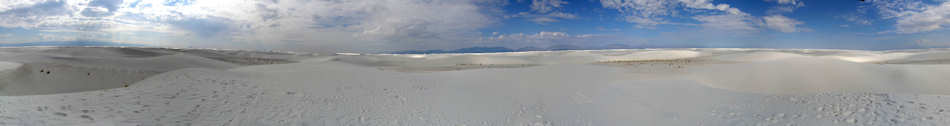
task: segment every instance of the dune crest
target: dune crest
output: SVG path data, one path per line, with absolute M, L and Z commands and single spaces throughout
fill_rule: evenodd
M 0 62 L 0 86 L 0 95 L 36 95 L 66 93 L 127 87 L 147 78 L 165 72 L 188 68 L 228 69 L 243 66 L 269 64 L 277 64 L 295 62 L 297 57 L 310 57 L 293 54 L 266 52 L 219 50 L 178 49 L 158 48 L 131 48 L 109 47 L 27 47 L 23 48 L 0 48 L 0 59 L 11 62 Z

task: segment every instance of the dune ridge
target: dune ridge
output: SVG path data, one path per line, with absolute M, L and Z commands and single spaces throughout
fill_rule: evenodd
M 286 63 L 295 62 L 295 58 L 304 57 L 294 54 L 268 52 L 256 53 L 251 51 L 171 49 L 159 48 L 94 47 L 27 47 L 25 48 L 6 48 L 0 49 L 0 58 L 8 62 L 1 62 L 14 65 L 0 64 L 2 68 L 10 70 L 0 70 L 4 78 L 0 79 L 0 95 L 29 95 L 52 94 L 96 90 L 127 87 L 147 78 L 161 73 L 175 70 L 189 68 L 228 69 L 242 66 Z M 242 57 L 232 60 L 221 60 L 229 57 Z

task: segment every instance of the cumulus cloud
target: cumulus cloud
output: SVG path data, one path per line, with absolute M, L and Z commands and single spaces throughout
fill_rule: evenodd
M 558 22 L 559 20 L 549 17 L 537 17 L 530 20 L 530 21 L 540 24 L 545 24 L 549 23 Z
M 417 38 L 422 37 L 426 38 L 435 37 L 455 37 L 453 36 L 441 36 L 444 35 L 461 32 L 469 32 L 486 25 L 489 20 L 478 11 L 476 6 L 462 2 L 456 2 L 448 1 L 424 3 L 416 2 L 408 2 L 400 0 L 391 0 L 389 4 L 385 3 L 369 10 L 364 10 L 363 13 L 373 13 L 368 17 L 364 17 L 363 21 L 358 25 L 362 30 L 360 35 L 370 38 Z
M 49 20 L 61 19 L 65 16 L 71 15 L 72 8 L 69 7 L 65 1 L 44 1 L 46 2 L 41 2 L 22 4 L 18 6 L 8 6 L 4 8 L 10 8 L 0 12 L 0 27 L 10 27 L 29 28 L 33 28 L 38 27 L 37 24 L 41 24 Z
M 428 43 L 434 43 L 476 38 L 478 29 L 493 23 L 496 20 L 483 13 L 484 7 L 477 5 L 486 1 L 478 0 L 348 0 L 314 1 L 243 0 L 223 2 L 219 1 L 183 0 L 28 0 L 9 1 L 0 0 L 0 27 L 34 30 L 62 30 L 57 32 L 116 33 L 150 33 L 138 37 L 168 38 L 165 43 L 169 43 L 187 46 L 191 42 L 181 42 L 182 38 L 195 41 L 203 40 L 216 41 L 222 45 L 285 45 L 280 42 L 293 42 L 310 46 L 316 46 L 328 44 L 370 46 L 381 46 L 389 44 L 419 43 L 415 45 L 424 46 Z M 538 7 L 539 11 L 551 11 L 545 15 L 557 18 L 574 18 L 574 15 L 554 12 L 565 2 L 556 2 Z M 226 42 L 239 43 L 243 44 L 230 44 Z
M 556 22 L 558 22 L 564 19 L 576 19 L 577 17 L 576 15 L 568 13 L 558 12 L 551 12 L 546 14 L 542 14 L 529 12 L 521 12 L 519 13 L 514 15 L 510 15 L 506 17 L 509 18 L 526 18 L 535 23 L 540 24 L 546 24 Z
M 82 10 L 81 14 L 88 17 L 95 17 L 112 16 L 114 11 L 115 11 L 119 8 L 119 4 L 121 4 L 123 0 L 94 0 L 89 2 L 87 7 L 86 8 Z
M 719 20 L 718 17 L 732 15 L 732 17 L 741 17 L 745 18 L 748 14 L 726 4 L 714 4 L 709 0 L 601 0 L 602 6 L 606 8 L 616 9 L 624 15 L 623 19 L 628 22 L 635 23 L 640 27 L 649 28 L 661 24 L 677 24 L 667 20 L 665 16 L 674 16 L 678 13 L 685 13 L 694 12 L 689 10 L 704 10 L 722 12 L 718 14 L 712 14 L 700 13 L 692 18 L 707 23 L 714 23 L 705 25 L 706 26 L 717 26 L 727 24 L 750 23 L 745 20 Z M 739 22 L 720 22 L 722 21 L 741 21 Z
M 564 32 L 552 32 L 542 31 L 537 33 L 531 34 L 520 33 L 514 34 L 500 35 L 500 34 L 493 37 L 488 38 L 494 40 L 542 40 L 546 39 L 548 40 L 557 39 L 561 39 L 571 37 L 580 37 L 578 36 L 572 36 Z
M 914 33 L 932 31 L 942 29 L 950 25 L 950 2 L 945 2 L 941 4 L 934 6 L 928 6 L 923 9 L 919 11 L 907 11 L 901 12 L 899 13 L 896 25 L 896 29 L 898 33 Z
M 697 16 L 693 18 L 697 20 L 704 23 L 700 24 L 700 25 L 706 28 L 709 28 L 723 30 L 750 31 L 758 30 L 751 22 L 750 24 L 750 20 L 755 20 L 747 16 L 737 15 L 705 15 L 703 16 Z
M 764 19 L 765 23 L 768 28 L 782 32 L 797 32 L 802 31 L 800 30 L 802 29 L 797 26 L 805 23 L 780 15 L 771 15 L 773 16 L 768 16 L 764 17 Z
M 906 16 L 914 12 L 919 12 L 923 11 L 927 9 L 927 4 L 920 0 L 875 0 L 870 3 L 884 19 L 888 19 L 901 17 Z
M 802 2 L 798 0 L 764 0 L 767 2 L 773 2 L 778 4 L 778 6 L 774 6 L 769 8 L 766 12 L 766 13 L 774 15 L 777 14 L 785 13 L 789 13 L 793 12 L 797 9 L 805 6 L 804 2 Z
M 855 24 L 866 25 L 872 25 L 871 20 L 868 19 L 864 17 L 860 17 L 856 15 L 845 15 L 843 16 L 839 16 L 837 17 L 845 20 L 849 22 L 851 22 Z
M 804 22 L 796 20 L 776 14 L 770 16 L 760 17 L 753 16 L 727 4 L 715 4 L 710 0 L 601 0 L 603 7 L 616 9 L 625 15 L 623 18 L 626 22 L 636 23 L 638 28 L 651 28 L 656 25 L 663 24 L 689 24 L 670 21 L 671 18 L 686 17 L 700 22 L 699 26 L 707 29 L 737 31 L 760 31 L 759 28 L 767 28 L 776 30 L 782 32 L 793 32 L 806 31 L 809 29 L 800 27 Z M 796 8 L 804 6 L 804 3 L 796 0 L 765 0 L 769 2 L 774 2 L 780 5 L 779 9 L 788 9 L 784 12 L 790 12 Z
M 538 24 L 546 24 L 560 21 L 566 19 L 576 19 L 577 17 L 575 14 L 567 13 L 561 11 L 561 8 L 565 7 L 569 3 L 561 0 L 532 0 L 530 6 L 531 11 L 524 12 L 520 12 L 516 14 L 504 16 L 507 18 L 527 18 L 528 20 Z
M 766 0 L 764 1 L 771 2 L 775 2 L 779 4 L 787 5 L 800 6 L 804 6 L 804 3 L 798 0 Z
M 876 0 L 870 2 L 870 4 L 859 6 L 859 12 L 868 11 L 864 8 L 871 8 L 875 9 L 881 19 L 886 20 L 895 20 L 894 30 L 881 32 L 879 33 L 900 33 L 905 34 L 927 32 L 943 29 L 950 24 L 950 1 L 937 1 L 929 2 L 917 0 Z M 853 20 L 849 17 L 845 20 L 847 20 L 861 24 L 870 24 L 869 21 L 858 18 Z M 930 3 L 937 3 L 935 5 Z
M 530 5 L 531 10 L 541 13 L 546 13 L 551 12 L 557 9 L 563 7 L 561 6 L 567 4 L 567 2 L 560 0 L 532 0 L 532 2 L 531 7 Z
M 657 17 L 673 14 L 671 13 L 675 10 L 671 9 L 675 7 L 675 1 L 657 0 L 601 0 L 602 6 L 608 8 L 616 9 L 620 12 L 625 14 L 624 19 L 628 22 L 637 23 L 638 25 L 642 25 L 649 26 L 666 23 L 666 21 Z

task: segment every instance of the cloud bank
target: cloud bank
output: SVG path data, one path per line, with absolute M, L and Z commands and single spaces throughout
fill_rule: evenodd
M 280 45 L 293 44 L 281 42 L 301 42 L 309 46 L 338 45 L 371 46 L 375 44 L 399 43 L 449 41 L 459 38 L 478 38 L 469 36 L 480 28 L 493 23 L 494 19 L 481 12 L 480 1 L 454 0 L 346 0 L 320 1 L 268 0 L 264 1 L 246 0 L 224 2 L 218 1 L 178 0 L 171 1 L 157 0 L 50 0 L 46 1 L 2 1 L 0 5 L 0 27 L 36 30 L 57 30 L 53 32 L 70 32 L 88 34 L 109 34 L 117 32 L 134 33 L 156 33 L 162 36 L 172 36 L 188 39 L 150 40 L 148 44 L 169 45 L 193 45 L 210 44 L 218 46 L 231 44 L 238 45 Z M 235 43 L 210 42 L 206 43 L 190 43 L 197 41 L 235 41 Z M 540 7 L 541 11 L 550 11 L 551 8 Z

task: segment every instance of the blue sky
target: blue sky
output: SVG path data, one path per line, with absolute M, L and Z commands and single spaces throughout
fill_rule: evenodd
M 173 47 L 218 48 L 345 52 L 381 52 L 420 49 L 451 49 L 484 46 L 516 48 L 530 47 L 571 46 L 594 48 L 621 45 L 628 47 L 707 47 L 733 48 L 806 48 L 873 49 L 942 48 L 950 47 L 950 37 L 946 27 L 950 25 L 950 0 L 869 0 L 862 2 L 855 0 L 513 0 L 509 1 L 497 0 L 237 0 L 219 1 L 197 0 L 0 0 L 0 44 L 43 42 L 93 41 Z

